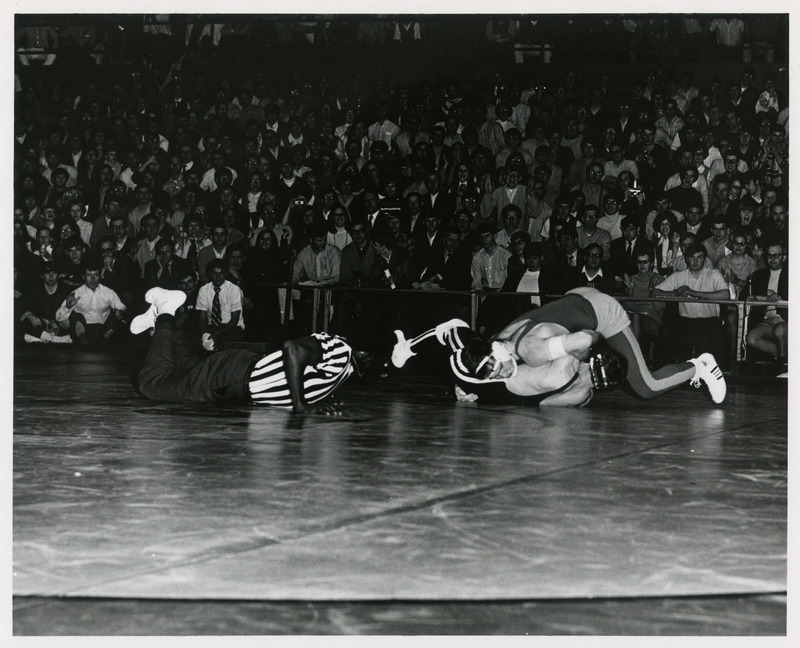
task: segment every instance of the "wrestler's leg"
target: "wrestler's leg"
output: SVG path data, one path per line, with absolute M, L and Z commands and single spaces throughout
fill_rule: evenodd
M 624 356 L 628 364 L 626 379 L 636 394 L 646 399 L 653 398 L 661 394 L 693 379 L 696 372 L 696 366 L 689 362 L 666 365 L 652 374 L 647 367 L 640 347 L 631 329 L 627 328 L 608 338 L 607 342 L 611 348 Z

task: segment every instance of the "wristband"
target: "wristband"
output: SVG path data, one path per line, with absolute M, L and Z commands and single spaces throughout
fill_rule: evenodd
M 555 336 L 548 339 L 546 347 L 549 360 L 554 360 L 560 357 L 566 356 L 567 352 L 564 345 L 564 335 L 560 336 Z

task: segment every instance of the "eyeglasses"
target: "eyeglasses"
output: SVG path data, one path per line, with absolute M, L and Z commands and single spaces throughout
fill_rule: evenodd
M 783 256 L 783 253 L 778 253 L 774 254 L 767 254 L 766 257 L 770 259 L 777 258 L 779 258 Z

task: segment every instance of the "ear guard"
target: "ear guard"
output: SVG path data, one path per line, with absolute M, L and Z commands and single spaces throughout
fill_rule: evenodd
M 625 381 L 627 373 L 628 364 L 626 358 L 612 349 L 603 341 L 593 346 L 590 350 L 590 354 L 587 360 L 594 389 L 600 390 L 609 389 Z

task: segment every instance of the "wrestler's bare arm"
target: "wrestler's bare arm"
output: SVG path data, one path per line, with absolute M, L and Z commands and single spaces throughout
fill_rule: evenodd
M 532 396 L 555 390 L 560 388 L 573 379 L 581 364 L 575 357 L 568 355 L 535 367 L 524 364 L 519 364 L 517 374 L 505 381 L 507 389 L 512 393 L 522 396 Z
M 593 386 L 587 363 L 581 363 L 580 365 L 578 378 L 570 384 L 568 388 L 541 401 L 540 406 L 573 407 L 577 407 L 585 405 L 590 401 L 593 395 Z
M 548 339 L 556 337 L 560 337 L 565 352 L 581 360 L 585 359 L 589 350 L 599 337 L 598 333 L 591 331 L 580 331 L 570 334 L 565 327 L 552 323 L 541 323 L 530 329 L 516 346 L 521 361 L 528 365 L 533 367 L 547 364 L 553 360 L 552 354 L 553 350 L 548 346 Z M 497 339 L 506 339 L 501 332 Z M 510 338 L 517 344 L 512 332 Z

